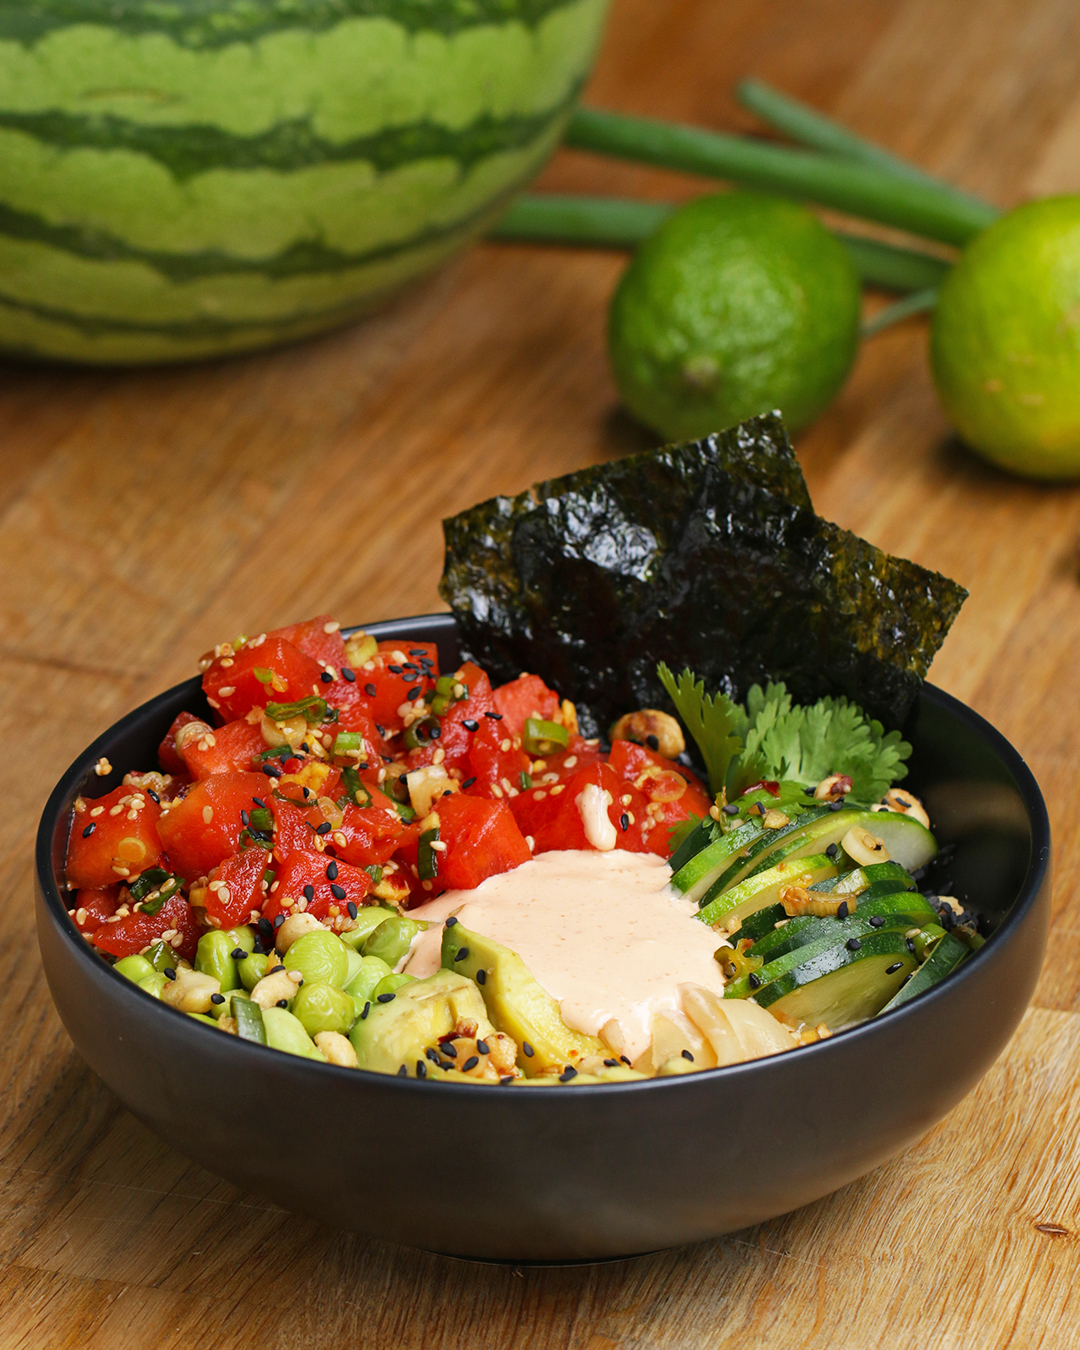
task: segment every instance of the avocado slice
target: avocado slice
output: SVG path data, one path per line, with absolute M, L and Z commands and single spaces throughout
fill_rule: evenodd
M 476 981 L 489 1017 L 497 1030 L 511 1036 L 519 1046 L 518 1065 L 528 1078 L 548 1076 L 574 1066 L 587 1056 L 606 1056 L 609 1052 L 598 1038 L 570 1029 L 561 1018 L 558 1004 L 541 986 L 518 955 L 505 946 L 456 924 L 445 927 L 442 942 L 442 964 L 445 972 L 456 971 Z
M 477 1033 L 481 1038 L 494 1032 L 479 990 L 472 980 L 451 970 L 441 970 L 423 980 L 414 980 L 398 989 L 387 1002 L 371 1001 L 367 1006 L 367 1014 L 359 1016 L 350 1033 L 350 1039 L 357 1054 L 359 1068 L 398 1075 L 403 1065 L 409 1076 L 417 1076 L 417 1063 L 425 1061 L 428 1048 L 437 1048 L 440 1039 L 451 1036 L 460 1022 L 469 1021 L 477 1023 Z

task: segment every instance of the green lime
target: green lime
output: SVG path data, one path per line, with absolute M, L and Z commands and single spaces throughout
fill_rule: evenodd
M 943 284 L 933 320 L 931 351 L 933 373 L 941 401 L 963 439 L 990 460 L 1021 475 L 1047 479 L 1080 477 L 1080 195 L 1044 199 L 1019 207 L 988 228 L 967 247 Z
M 846 377 L 857 349 L 860 312 L 859 278 L 845 249 L 808 210 L 792 202 L 751 193 L 731 192 L 699 198 L 679 210 L 642 245 L 614 292 L 609 319 L 609 346 L 617 387 L 630 411 L 671 440 L 700 437 L 766 411 L 779 409 L 792 432 L 804 427 L 827 405 Z

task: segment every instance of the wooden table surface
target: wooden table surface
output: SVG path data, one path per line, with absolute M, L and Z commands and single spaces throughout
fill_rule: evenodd
M 484 497 L 650 444 L 618 410 L 603 351 L 604 307 L 624 259 L 612 254 L 482 245 L 368 323 L 283 352 L 183 369 L 125 373 L 0 366 L 0 742 L 3 746 L 1 1005 L 10 1031 L 2 1092 L 0 1346 L 7 1347 L 389 1347 L 602 1350 L 754 1346 L 1026 1347 L 1076 1344 L 1080 1318 L 1069 1300 L 1080 1248 L 1080 907 L 1077 818 L 1080 489 L 1029 487 L 986 468 L 951 439 L 926 373 L 924 324 L 917 320 L 869 342 L 842 397 L 798 445 L 818 510 L 884 547 L 957 577 L 972 593 L 932 677 L 998 725 L 1028 759 L 1049 798 L 1056 843 L 1055 927 L 1040 991 L 1007 1052 L 976 1090 L 916 1148 L 841 1192 L 785 1218 L 692 1248 L 590 1268 L 519 1270 L 455 1262 L 328 1230 L 224 1184 L 160 1143 L 123 1110 L 76 1056 L 53 1010 L 37 958 L 31 903 L 31 834 L 51 783 L 89 739 L 134 705 L 193 671 L 193 658 L 217 640 L 329 609 L 348 622 L 437 609 L 441 517 Z M 1080 8 L 1065 0 L 617 0 L 591 101 L 728 128 L 753 125 L 727 95 L 735 79 L 751 72 L 776 82 L 934 170 L 1003 204 L 1080 184 Z M 542 180 L 549 187 L 687 197 L 701 183 L 564 152 Z

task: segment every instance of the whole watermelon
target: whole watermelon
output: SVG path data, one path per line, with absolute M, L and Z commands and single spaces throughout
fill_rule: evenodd
M 490 223 L 553 150 L 593 60 L 608 0 L 0 0 L 0 348 L 11 353 L 96 363 L 149 363 L 190 359 L 279 343 L 342 323 L 440 262 Z

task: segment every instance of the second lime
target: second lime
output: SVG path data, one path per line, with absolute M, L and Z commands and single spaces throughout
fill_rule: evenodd
M 859 345 L 860 281 L 845 249 L 808 210 L 792 202 L 753 193 L 733 192 L 701 197 L 679 210 L 640 247 L 613 296 L 609 320 L 609 346 L 616 383 L 628 409 L 670 441 L 699 437 L 776 408 L 794 433 L 809 423 L 831 400 L 847 376 Z

